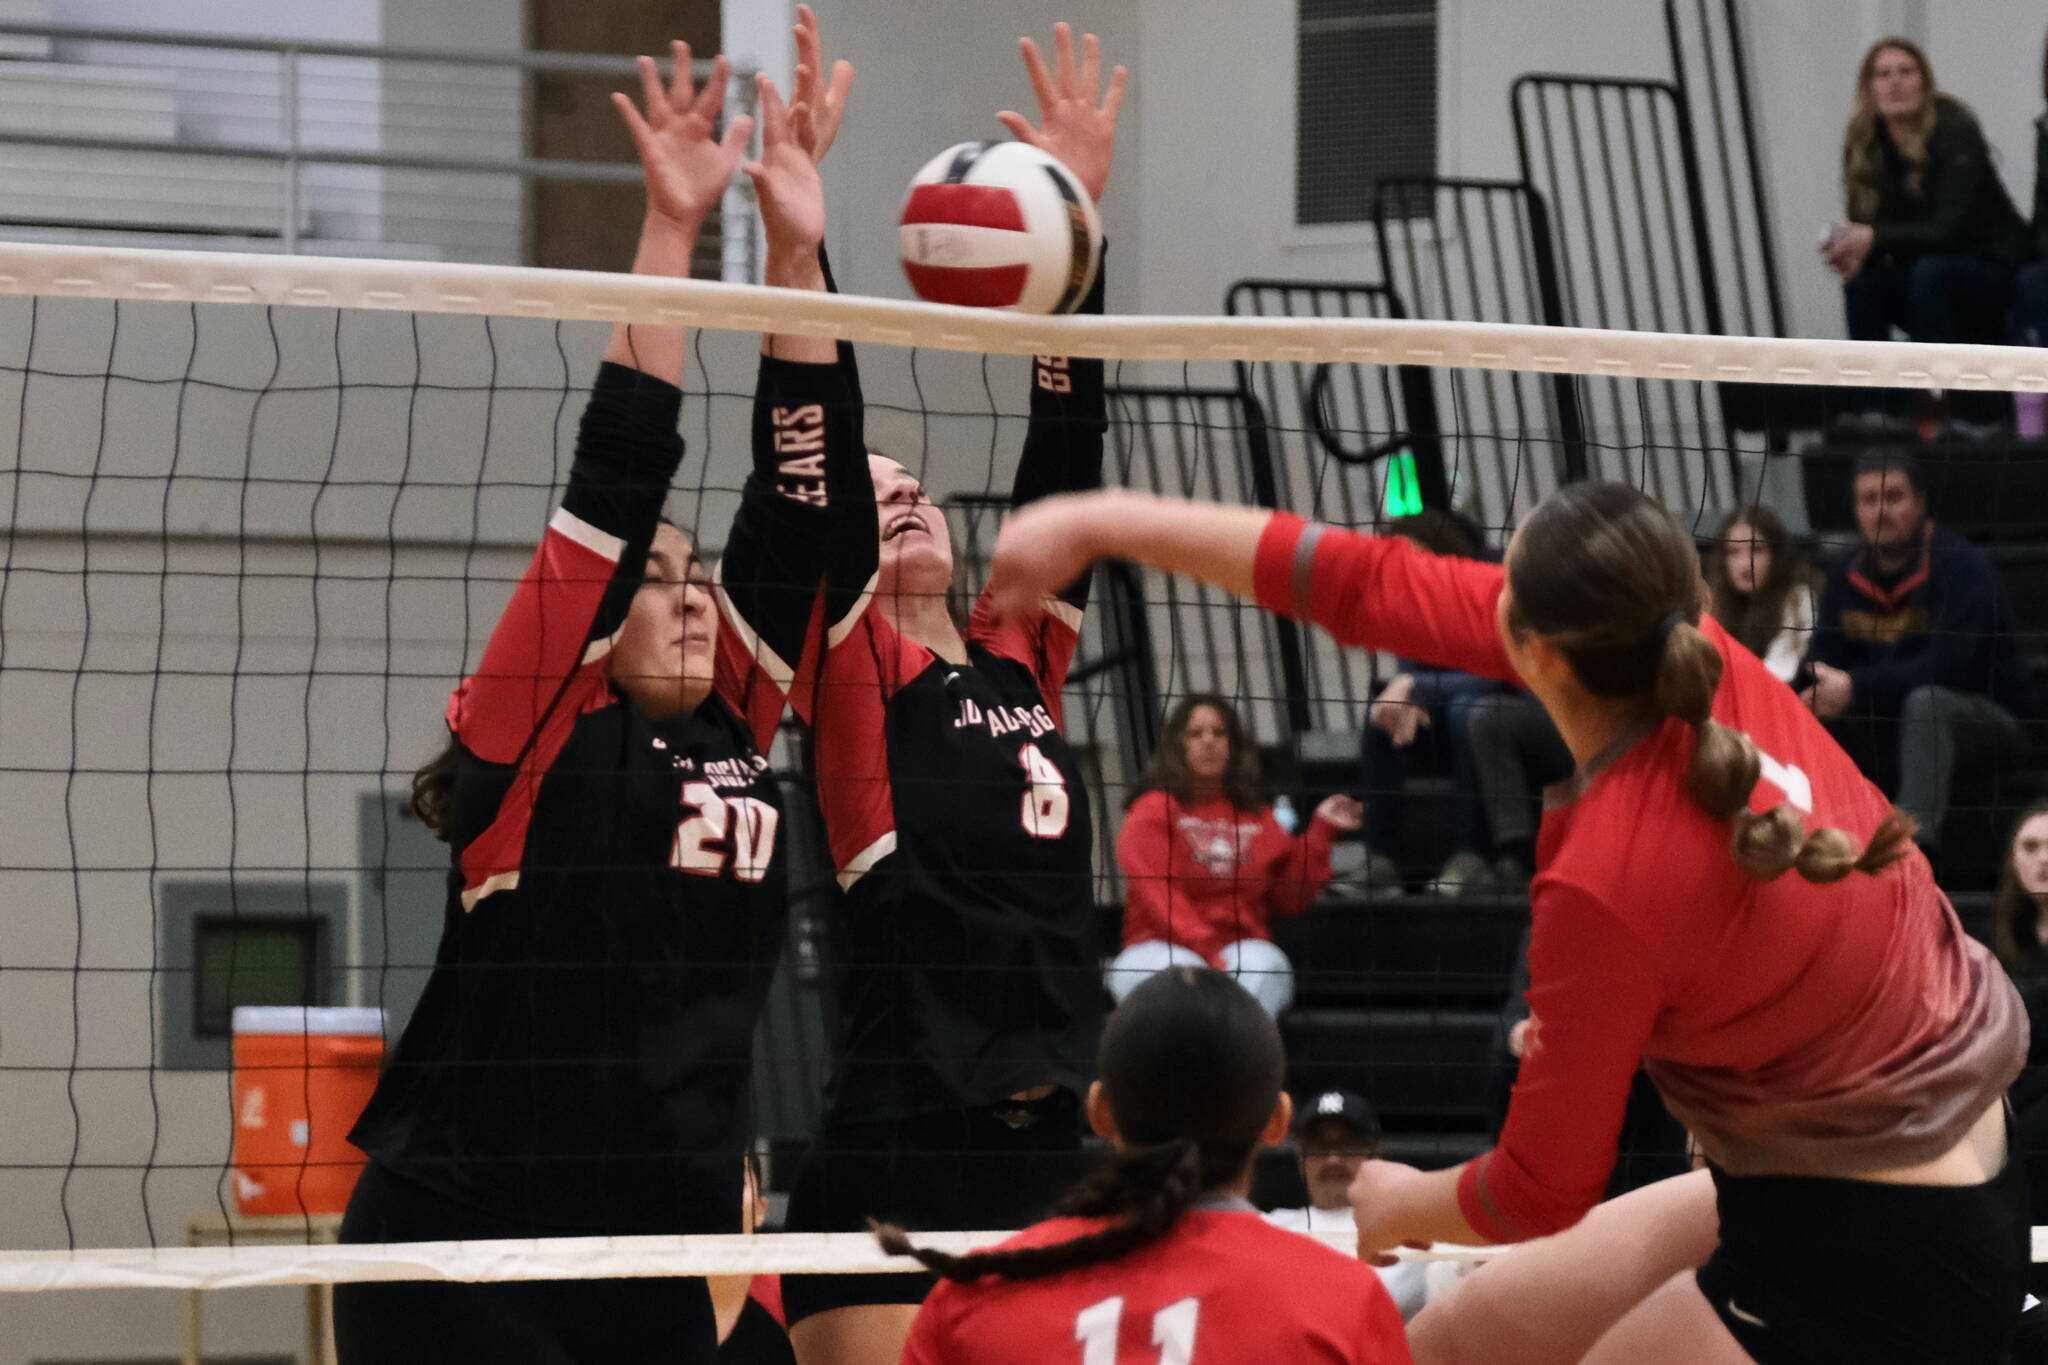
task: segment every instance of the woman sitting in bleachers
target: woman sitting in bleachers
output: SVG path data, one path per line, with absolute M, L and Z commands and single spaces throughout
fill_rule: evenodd
M 1258 753 L 1233 708 L 1221 696 L 1193 695 L 1180 701 L 1168 715 L 1159 751 L 1137 785 L 1118 841 L 1118 861 L 1125 881 L 1124 946 L 1107 973 L 1109 989 L 1119 1002 L 1148 976 L 1171 965 L 1214 966 L 1233 975 L 1276 1016 L 1293 998 L 1292 964 L 1268 936 L 1270 921 L 1306 910 L 1331 875 L 1330 849 L 1338 832 L 1358 828 L 1363 807 L 1350 796 L 1332 795 L 1317 806 L 1306 831 L 1295 834 L 1279 822 L 1260 782 Z
M 1853 339 L 1887 340 L 1897 327 L 1915 342 L 1999 341 L 2013 294 L 2015 271 L 2028 257 L 2027 228 L 1998 177 L 1985 136 L 1969 108 L 1938 90 L 1925 52 L 1905 38 L 1889 37 L 1873 45 L 1859 67 L 1855 109 L 1847 124 L 1842 155 L 1847 222 L 1834 228 L 1821 248 L 1825 263 L 1843 279 L 1848 332 Z M 1888 391 L 1869 391 L 1862 401 L 1878 404 Z
M 1815 622 L 1815 596 L 1807 560 L 1779 517 L 1767 507 L 1756 505 L 1733 512 L 1722 526 L 1706 559 L 1706 576 L 1712 594 L 1711 613 L 1780 680 L 1791 684 L 1804 660 Z

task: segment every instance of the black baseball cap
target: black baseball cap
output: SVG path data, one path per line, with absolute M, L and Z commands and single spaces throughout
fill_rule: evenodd
M 1299 1108 L 1294 1130 L 1297 1140 L 1305 1137 L 1311 1127 L 1326 1121 L 1340 1122 L 1351 1128 L 1359 1139 L 1367 1143 L 1375 1143 L 1381 1138 L 1381 1126 L 1376 1114 L 1363 1098 L 1352 1092 L 1341 1090 L 1329 1090 L 1321 1093 Z

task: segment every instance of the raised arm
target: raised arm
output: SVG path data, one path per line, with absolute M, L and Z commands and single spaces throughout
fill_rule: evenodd
M 1427 554 L 1400 538 L 1367 536 L 1263 509 L 1170 500 L 1120 489 L 1053 497 L 1012 514 L 998 539 L 990 584 L 995 610 L 1026 617 L 1100 558 L 1117 557 L 1201 580 L 1327 630 L 1338 640 L 1501 681 L 1518 682 L 1499 636 L 1494 614 L 1504 578 L 1499 565 Z
M 1071 28 L 1064 22 L 1055 25 L 1055 66 L 1049 70 L 1035 42 L 1027 37 L 1019 40 L 1024 63 L 1040 107 L 1040 126 L 1011 110 L 1000 111 L 998 118 L 1015 137 L 1057 158 L 1075 174 L 1096 204 L 1101 204 L 1113 158 L 1116 121 L 1129 75 L 1124 67 L 1114 68 L 1105 92 L 1102 86 L 1099 42 L 1095 34 L 1084 34 L 1078 60 Z M 1034 360 L 1030 423 L 1013 490 L 1013 506 L 1021 506 L 1051 494 L 1099 487 L 1107 422 L 1103 361 L 1041 355 Z M 1099 270 L 1079 311 L 1100 314 L 1103 309 L 1103 272 Z M 1077 607 L 1086 584 L 1077 582 L 1070 590 Z
M 490 762 L 515 762 L 565 695 L 573 674 L 603 657 L 601 646 L 624 620 L 683 449 L 677 423 L 686 332 L 681 328 L 622 324 L 616 327 L 584 413 L 565 496 L 488 643 L 476 672 L 459 687 L 448 708 L 449 725 L 472 753 Z M 692 91 L 690 48 L 675 43 L 675 79 L 664 89 L 652 58 L 639 59 L 645 112 L 624 95 L 614 96 L 641 156 L 648 201 L 634 272 L 687 277 L 701 223 L 722 197 L 752 123 L 735 118 L 722 140 L 715 134 L 728 67 L 721 56 L 702 94 Z
M 862 449 L 858 387 L 849 352 L 829 339 L 769 334 L 764 339 L 753 410 L 752 464 L 719 573 L 720 603 L 735 649 L 721 661 L 721 687 L 738 692 L 763 744 L 787 695 L 802 714 L 809 711 L 808 688 L 824 625 L 820 594 L 831 573 L 838 524 L 849 505 L 866 517 L 872 538 L 872 493 L 864 464 L 842 454 Z M 806 6 L 795 34 L 805 61 L 798 69 L 798 103 L 787 106 L 771 80 L 759 79 L 763 156 L 745 168 L 756 186 L 768 248 L 766 279 L 771 286 L 822 290 L 829 284 L 821 249 L 826 214 L 817 161 L 835 138 L 853 68 L 840 62 L 829 87 L 816 78 L 820 47 L 815 20 Z M 768 694 L 748 682 L 750 670 L 770 680 Z

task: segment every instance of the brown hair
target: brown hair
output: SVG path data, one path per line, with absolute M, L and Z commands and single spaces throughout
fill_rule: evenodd
M 1221 971 L 1175 966 L 1146 979 L 1115 1009 L 1104 1029 L 1097 1058 L 1103 1091 L 1124 1146 L 1060 1200 L 1055 1215 L 1114 1219 L 1097 1230 L 1056 1244 L 957 1256 L 912 1245 L 902 1228 L 872 1224 L 880 1245 L 891 1254 L 911 1256 L 946 1279 L 969 1282 L 987 1275 L 1013 1279 L 1036 1278 L 1119 1258 L 1166 1235 L 1199 1196 L 1242 1177 L 1279 1100 L 1286 1065 L 1275 1020 L 1246 990 Z
M 1519 637 L 1533 631 L 1561 651 L 1580 686 L 1595 697 L 1638 706 L 1648 718 L 1678 717 L 1693 727 L 1698 740 L 1685 782 L 1694 801 L 1715 818 L 1732 822 L 1731 852 L 1750 876 L 1769 881 L 1795 868 L 1807 881 L 1826 884 L 1858 871 L 1873 875 L 1903 855 L 1915 825 L 1901 811 L 1891 810 L 1862 850 L 1845 831 L 1827 828 L 1806 832 L 1802 817 L 1786 803 L 1758 816 L 1747 809 L 1761 769 L 1757 751 L 1749 737 L 1711 718 L 1711 707 L 1724 667 L 1718 648 L 1697 626 L 1704 587 L 1692 538 L 1663 507 L 1632 487 L 1615 482 L 1566 484 L 1543 500 L 1523 523 L 1506 570 L 1512 593 L 1509 627 Z
M 2044 911 L 2038 900 L 2021 887 L 2015 864 L 2014 851 L 2021 831 L 2028 822 L 2048 813 L 2048 798 L 2035 802 L 2019 815 L 2006 842 L 1999 883 L 1992 902 L 1993 948 L 2008 971 L 2038 970 L 2043 965 L 2044 947 L 2040 941 L 2040 919 Z
M 1218 712 L 1230 744 L 1230 758 L 1222 780 L 1223 792 L 1234 808 L 1241 811 L 1258 811 L 1267 804 L 1258 751 L 1235 709 L 1221 695 L 1200 693 L 1185 696 L 1168 711 L 1159 747 L 1132 789 L 1129 804 L 1148 791 L 1162 790 L 1184 806 L 1194 803 L 1195 790 L 1194 777 L 1187 764 L 1183 739 L 1196 709 L 1207 706 Z
M 1879 203 L 1879 185 L 1883 175 L 1882 139 L 1886 130 L 1871 92 L 1876 65 L 1883 52 L 1897 50 L 1913 58 L 1920 70 L 1923 88 L 1922 106 L 1902 135 L 1895 139 L 1897 148 L 1909 167 L 1907 186 L 1918 193 L 1927 160 L 1926 147 L 1938 117 L 1936 84 L 1931 64 L 1921 46 L 1901 36 L 1882 37 L 1867 50 L 1858 67 L 1854 109 L 1846 125 L 1842 154 L 1842 171 L 1847 217 L 1855 223 L 1872 223 Z
M 1705 559 L 1712 615 L 1751 652 L 1763 657 L 1784 626 L 1786 601 L 1807 576 L 1806 558 L 1779 517 L 1767 507 L 1753 504 L 1730 515 L 1719 528 L 1714 547 Z M 1745 594 L 1734 587 L 1727 568 L 1727 540 L 1737 526 L 1746 526 L 1766 545 L 1771 557 L 1771 567 L 1763 582 Z

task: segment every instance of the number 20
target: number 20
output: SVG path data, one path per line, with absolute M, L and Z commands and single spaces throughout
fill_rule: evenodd
M 1125 1300 L 1121 1294 L 1101 1301 L 1077 1314 L 1074 1332 L 1075 1341 L 1082 1346 L 1081 1365 L 1116 1365 L 1120 1327 Z M 1164 1307 L 1154 1315 L 1151 1341 L 1159 1350 L 1159 1365 L 1191 1365 L 1196 1342 L 1200 1300 L 1190 1297 Z
M 773 806 L 752 797 L 723 798 L 706 782 L 688 782 L 682 787 L 681 802 L 696 807 L 698 812 L 681 822 L 676 831 L 670 865 L 694 875 L 717 876 L 723 874 L 729 850 L 734 877 L 742 882 L 760 882 L 765 876 L 772 856 L 780 812 Z

